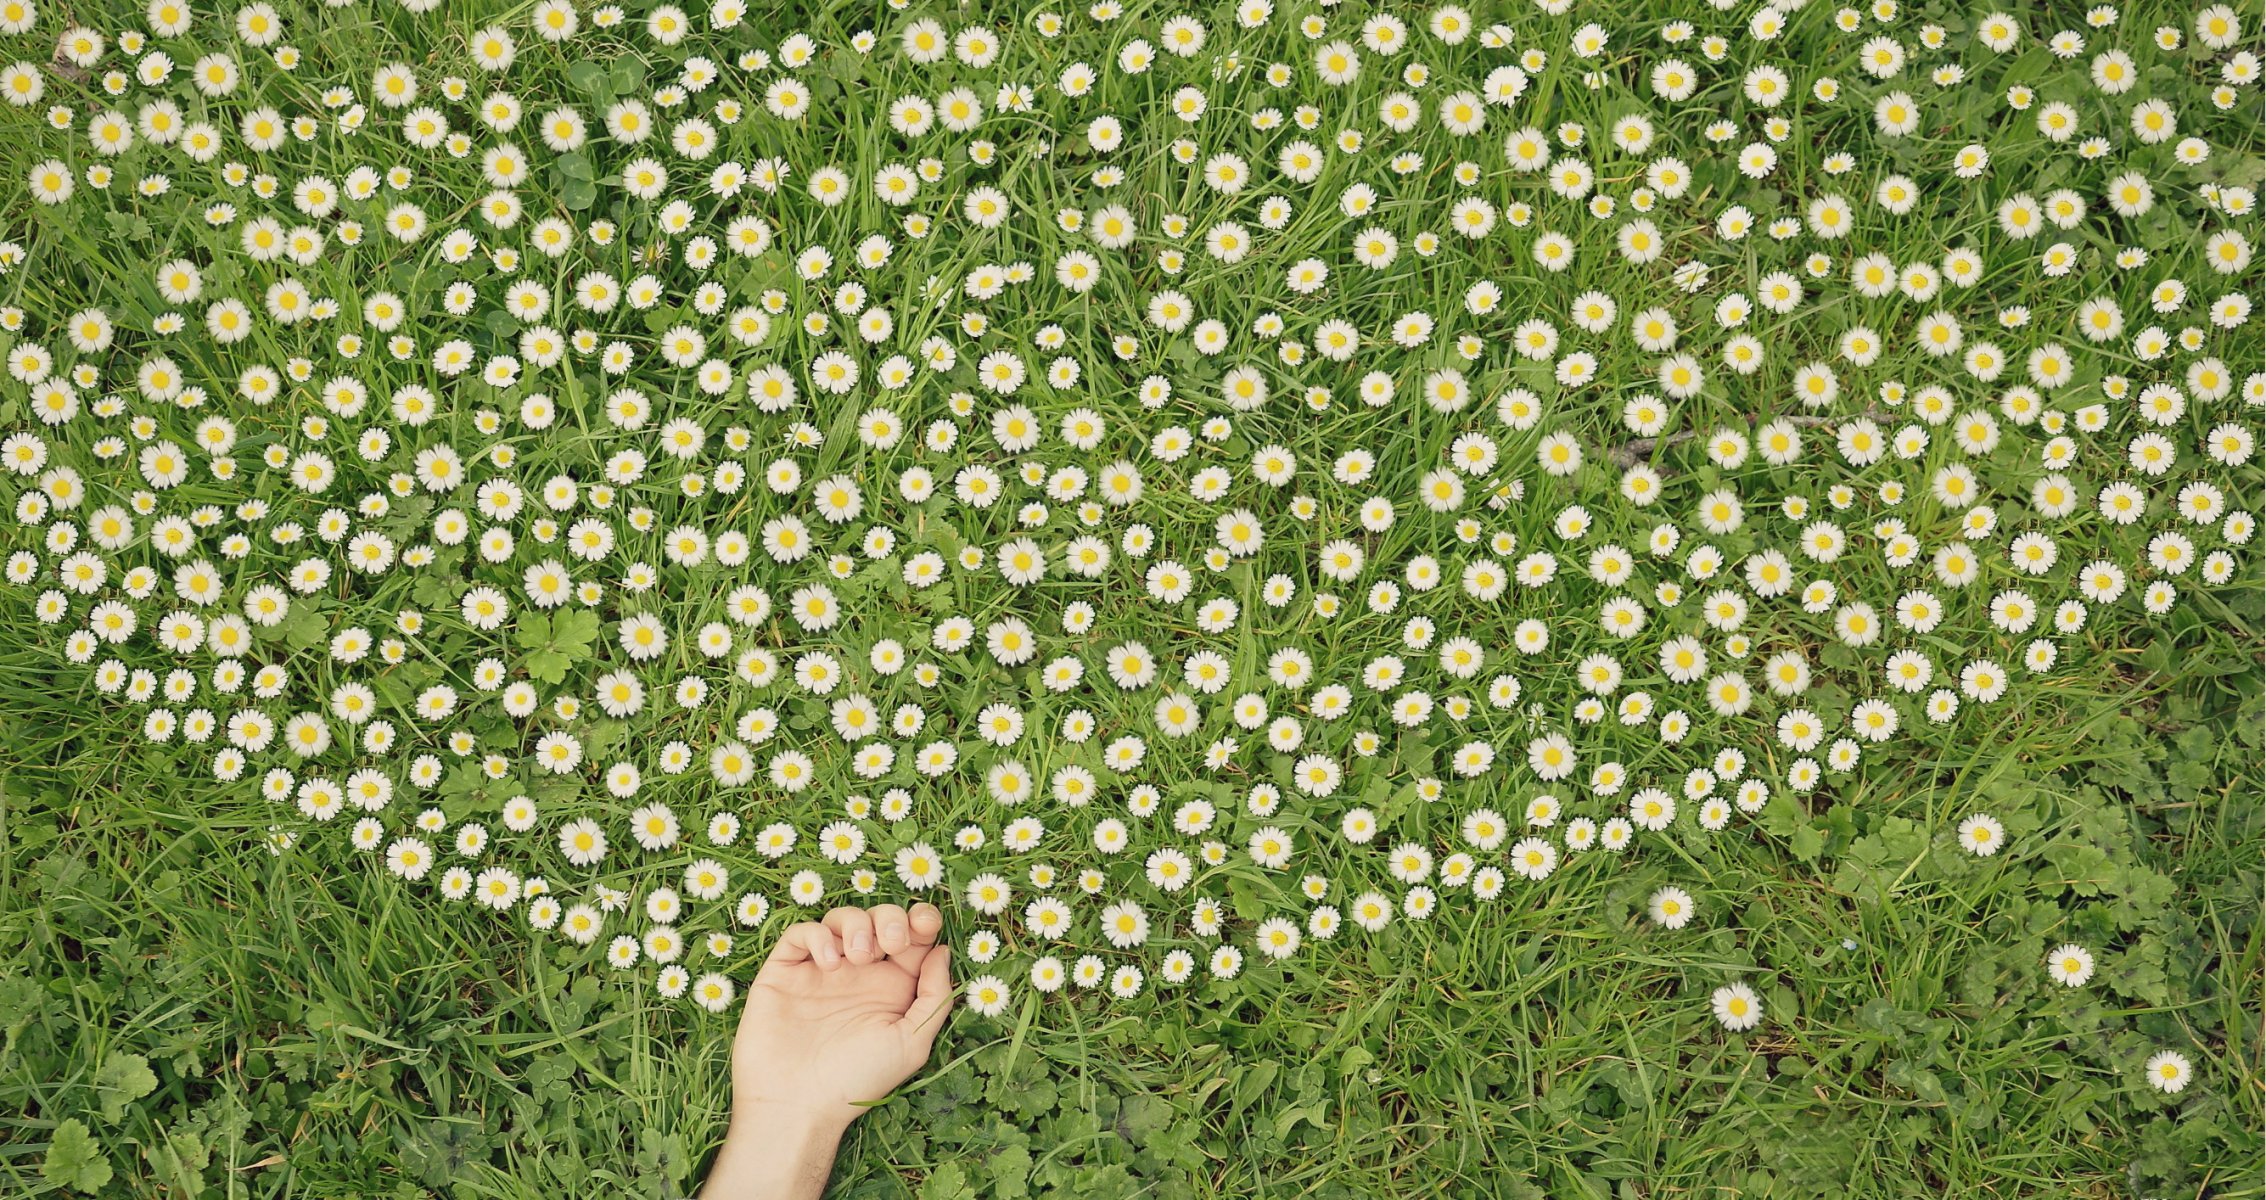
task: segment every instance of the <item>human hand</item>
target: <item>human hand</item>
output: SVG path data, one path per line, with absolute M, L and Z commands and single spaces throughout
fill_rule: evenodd
M 943 922 L 936 906 L 920 902 L 909 911 L 896 905 L 834 908 L 819 922 L 801 922 L 784 932 L 750 987 L 733 1049 L 735 1107 L 805 1108 L 844 1125 L 864 1110 L 857 1105 L 881 1098 L 926 1061 L 950 999 L 949 948 L 935 944 Z
M 840 1134 L 868 1102 L 881 1098 L 926 1062 L 950 1003 L 949 947 L 936 944 L 943 920 L 936 906 L 920 902 L 909 911 L 895 905 L 833 909 L 822 921 L 797 923 L 782 934 L 747 992 L 733 1050 L 734 1107 L 729 1132 L 702 1194 L 712 1200 L 738 1196 L 817 1196 L 822 1190 Z

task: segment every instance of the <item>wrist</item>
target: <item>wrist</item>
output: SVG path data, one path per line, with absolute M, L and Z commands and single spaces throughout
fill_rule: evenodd
M 776 1146 L 815 1143 L 830 1145 L 837 1141 L 860 1110 L 848 1104 L 742 1095 L 735 1098 L 729 1121 L 729 1136 L 742 1136 Z
M 743 1097 L 735 1101 L 722 1145 L 701 1192 L 702 1200 L 815 1200 L 822 1195 L 842 1133 L 856 1110 L 846 1104 L 838 1117 L 810 1104 Z

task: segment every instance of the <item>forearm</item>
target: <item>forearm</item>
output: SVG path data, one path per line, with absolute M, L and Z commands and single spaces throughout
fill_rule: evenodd
M 736 1105 L 725 1140 L 700 1193 L 701 1200 L 818 1200 L 823 1194 L 846 1121 L 839 1122 L 803 1111 L 782 1111 L 759 1106 Z

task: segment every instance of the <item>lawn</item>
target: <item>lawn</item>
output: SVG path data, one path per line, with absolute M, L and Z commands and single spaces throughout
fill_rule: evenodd
M 252 1198 L 688 1196 L 724 1134 L 735 1001 L 781 929 L 836 903 L 937 902 L 961 992 L 929 1068 L 852 1127 L 829 1194 L 859 1197 L 2260 1197 L 2266 593 L 2260 570 L 2262 18 L 2255 5 L 1530 3 L 652 4 L 0 0 L 0 1009 L 0 1194 Z

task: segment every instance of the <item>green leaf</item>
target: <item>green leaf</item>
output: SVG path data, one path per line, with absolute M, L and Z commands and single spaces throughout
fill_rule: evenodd
M 113 233 L 123 240 L 138 241 L 149 238 L 152 231 L 150 223 L 144 218 L 136 214 L 113 210 L 107 214 Z
M 456 576 L 428 573 L 419 577 L 411 588 L 412 600 L 429 610 L 455 606 L 459 599 Z
M 1267 910 L 1264 902 L 1250 881 L 1239 877 L 1231 880 L 1229 886 L 1232 908 L 1239 920 L 1255 921 L 1262 920 Z
M 1274 1130 L 1277 1137 L 1284 1137 L 1301 1121 L 1309 1122 L 1319 1128 L 1327 1128 L 1328 1105 L 1326 1101 L 1317 1101 L 1313 1103 L 1293 1106 L 1277 1114 L 1274 1123 Z
M 180 1130 L 169 1133 L 162 1143 L 144 1148 L 144 1152 L 153 1172 L 166 1187 L 182 1196 L 196 1196 L 204 1191 L 203 1172 L 209 1164 L 210 1152 L 203 1139 L 194 1131 Z
M 1264 1094 L 1273 1083 L 1280 1071 L 1279 1062 L 1269 1059 L 1239 1069 L 1234 1082 L 1231 1114 L 1240 1112 L 1248 1107 Z
M 598 63 L 586 60 L 569 65 L 567 72 L 567 78 L 570 85 L 579 91 L 591 94 L 599 92 L 606 85 L 606 74 L 604 68 Z
M 1947 1100 L 1946 1090 L 1938 1073 L 1907 1060 L 1899 1059 L 1890 1063 L 1882 1075 L 1891 1086 L 1907 1090 L 1926 1103 L 1941 1104 Z
M 108 1057 L 97 1071 L 95 1079 L 103 1120 L 114 1123 L 120 1119 L 129 1105 L 156 1090 L 157 1079 L 145 1057 L 137 1054 L 122 1054 Z
M 680 1180 L 690 1173 L 692 1161 L 684 1146 L 682 1136 L 677 1133 L 648 1128 L 641 1132 L 641 1146 L 637 1157 L 639 1164 L 659 1171 L 672 1180 Z
M 550 618 L 541 612 L 523 611 L 515 625 L 514 642 L 523 649 L 533 650 L 547 646 L 550 642 L 552 634 Z
M 992 1173 L 992 1194 L 996 1200 L 1017 1200 L 1029 1194 L 1029 1181 L 1034 1159 L 1026 1146 L 1016 1144 L 1004 1148 L 993 1155 L 987 1165 Z
M 529 655 L 523 664 L 530 677 L 545 683 L 556 685 L 564 682 L 572 663 L 567 656 L 551 650 L 539 650 Z
M 967 1179 L 965 1170 L 958 1162 L 947 1161 L 935 1169 L 922 1184 L 918 1194 L 920 1200 L 972 1200 L 975 1194 Z
M 1174 1113 L 1170 1105 L 1154 1096 L 1142 1094 L 1124 1096 L 1121 1104 L 1117 1127 L 1120 1134 L 1137 1147 L 1147 1145 L 1151 1138 L 1170 1124 Z
M 516 623 L 513 641 L 530 652 L 523 665 L 531 677 L 549 684 L 560 684 L 575 663 L 590 657 L 592 645 L 599 631 L 600 621 L 596 613 L 585 610 L 569 610 L 550 618 L 536 612 L 523 612 Z
M 444 777 L 439 789 L 441 795 L 448 798 L 461 798 L 479 792 L 487 780 L 478 762 L 461 762 L 450 768 Z
M 41 1167 L 41 1176 L 59 1187 L 92 1193 L 109 1183 L 115 1172 L 84 1124 L 76 1118 L 68 1118 L 58 1125 Z
M 328 641 L 328 623 L 313 605 L 302 602 L 293 605 L 289 613 L 279 627 L 286 643 L 294 649 L 311 649 Z
M 600 619 L 595 612 L 587 610 L 571 610 L 559 615 L 553 622 L 554 647 L 577 658 L 587 657 L 600 629 Z
M 1926 852 L 1926 836 L 1912 820 L 1900 817 L 1890 817 L 1882 822 L 1878 832 L 1858 839 L 1846 852 L 1834 881 L 1835 890 L 1851 894 L 1868 903 L 1885 903 L 1913 863 Z

